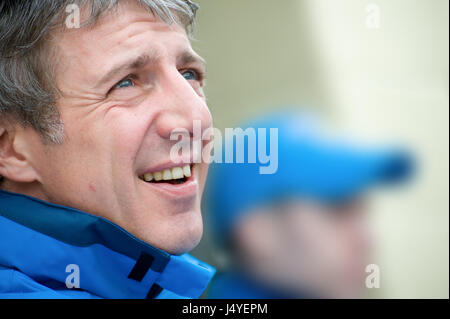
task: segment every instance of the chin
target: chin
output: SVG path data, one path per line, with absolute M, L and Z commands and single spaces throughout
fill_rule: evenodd
M 199 243 L 202 237 L 203 231 L 203 224 L 200 211 L 192 211 L 179 214 L 163 220 L 153 221 L 149 224 L 147 223 L 145 228 L 140 227 L 133 232 L 131 232 L 142 240 L 155 247 L 165 251 L 170 254 L 176 255 L 180 255 L 188 252 L 195 248 Z
M 162 245 L 166 247 L 162 249 L 171 254 L 176 255 L 181 255 L 190 251 L 194 249 L 199 243 L 202 237 L 203 231 L 203 226 L 201 222 L 199 224 L 188 228 L 188 227 L 179 230 L 172 239 Z

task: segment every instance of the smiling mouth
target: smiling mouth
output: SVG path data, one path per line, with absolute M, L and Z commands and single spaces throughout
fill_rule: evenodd
M 192 175 L 192 171 L 193 165 L 187 165 L 178 167 L 174 167 L 170 169 L 166 169 L 162 171 L 150 173 L 147 173 L 139 177 L 139 178 L 147 183 L 158 184 L 162 183 L 166 183 L 174 185 L 182 184 L 188 181 Z

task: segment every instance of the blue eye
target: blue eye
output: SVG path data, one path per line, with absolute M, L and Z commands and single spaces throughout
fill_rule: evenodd
M 189 81 L 190 80 L 195 80 L 197 79 L 197 75 L 195 71 L 191 70 L 189 70 L 184 72 L 183 71 L 182 75 L 185 79 Z
M 123 88 L 130 87 L 134 85 L 132 80 L 130 79 L 125 79 L 116 84 L 115 88 Z

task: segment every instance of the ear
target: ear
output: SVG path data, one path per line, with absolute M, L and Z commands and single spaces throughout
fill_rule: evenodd
M 27 134 L 26 130 L 16 127 L 0 126 L 0 175 L 6 179 L 13 182 L 24 183 L 33 182 L 39 179 L 37 174 L 30 162 L 30 156 L 31 152 L 30 143 L 33 138 L 26 138 Z

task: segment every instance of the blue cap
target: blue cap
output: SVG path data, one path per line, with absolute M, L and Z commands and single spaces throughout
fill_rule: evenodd
M 256 163 L 248 163 L 248 144 L 245 144 L 245 163 L 212 163 L 205 193 L 205 207 L 211 219 L 212 226 L 219 242 L 226 240 L 230 231 L 238 219 L 256 205 L 273 202 L 282 198 L 295 197 L 328 202 L 341 201 L 355 197 L 363 193 L 370 187 L 383 183 L 393 183 L 403 181 L 412 174 L 412 157 L 403 150 L 393 148 L 389 149 L 371 149 L 363 148 L 341 141 L 325 138 L 313 116 L 292 111 L 268 115 L 244 124 L 241 129 L 254 128 L 257 140 L 264 134 L 266 138 L 266 154 L 270 154 L 270 128 L 278 128 L 278 168 L 274 174 L 261 174 L 259 169 L 269 164 L 261 162 L 256 155 Z M 226 140 L 223 149 L 224 154 L 226 150 Z M 257 128 L 266 128 L 266 132 L 262 131 Z M 235 153 L 236 143 L 233 143 Z

